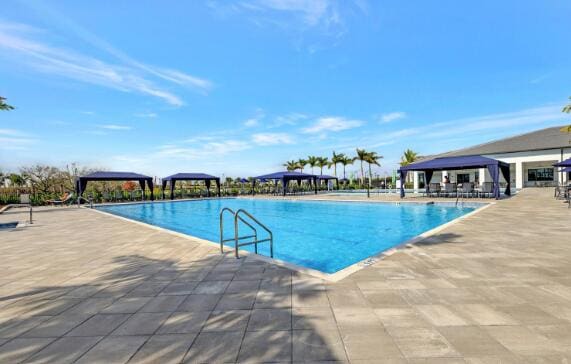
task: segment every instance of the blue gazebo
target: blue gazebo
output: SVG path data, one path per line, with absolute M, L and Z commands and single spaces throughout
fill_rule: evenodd
M 144 197 L 145 186 L 148 185 L 151 193 L 151 200 L 154 200 L 153 185 L 153 177 L 131 172 L 98 171 L 87 175 L 78 177 L 76 181 L 76 191 L 79 197 L 83 194 L 89 181 L 138 181 L 143 191 L 143 199 Z
M 217 194 L 220 198 L 221 194 L 220 189 L 220 178 L 210 175 L 202 173 L 179 173 L 172 175 L 168 176 L 162 179 L 162 193 L 164 199 L 164 192 L 167 185 L 170 181 L 170 199 L 173 200 L 174 196 L 175 185 L 177 181 L 204 181 L 207 189 L 207 196 L 210 196 L 210 190 L 211 182 L 214 181 L 217 186 Z
M 571 167 L 571 158 L 564 160 L 553 165 L 553 166 L 558 167 Z
M 307 174 L 299 172 L 293 171 L 285 171 L 281 172 L 277 172 L 269 174 L 259 176 L 252 178 L 252 193 L 254 193 L 255 184 L 257 180 L 264 181 L 273 180 L 277 186 L 277 184 L 280 180 L 282 182 L 283 190 L 283 195 L 285 196 L 289 182 L 293 180 L 298 182 L 300 185 L 302 180 L 307 180 L 314 185 L 315 194 L 317 194 L 317 182 L 318 176 L 311 174 Z
M 316 177 L 319 182 L 323 181 L 327 182 L 326 183 L 332 180 L 335 181 L 337 188 L 339 187 L 339 181 L 337 177 L 328 175 L 320 175 Z
M 401 184 L 400 195 L 403 199 L 405 195 L 404 184 L 408 171 L 421 171 L 425 173 L 426 177 L 426 188 L 428 193 L 429 184 L 434 172 L 435 171 L 458 170 L 466 169 L 487 168 L 492 178 L 494 185 L 493 190 L 493 194 L 496 199 L 500 198 L 499 176 L 500 172 L 507 182 L 507 187 L 504 194 L 511 195 L 510 176 L 510 168 L 509 164 L 495 159 L 485 157 L 478 155 L 472 156 L 445 157 L 412 163 L 399 169 Z

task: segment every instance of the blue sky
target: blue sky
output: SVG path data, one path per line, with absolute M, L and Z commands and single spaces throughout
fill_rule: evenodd
M 335 0 L 150 1 L 102 2 L 6 0 L 0 18 L 0 94 L 18 109 L 0 113 L 0 168 L 5 171 L 36 162 L 64 166 L 72 161 L 93 167 L 136 171 L 160 177 L 175 172 L 197 171 L 234 176 L 246 176 L 279 170 L 284 161 L 312 155 L 330 156 L 332 150 L 351 154 L 358 147 L 374 150 L 385 157 L 377 173 L 393 170 L 406 147 L 428 155 L 548 126 L 564 124 L 571 119 L 559 111 L 571 93 L 570 2 L 561 0 L 543 1 L 501 1 L 458 2 Z

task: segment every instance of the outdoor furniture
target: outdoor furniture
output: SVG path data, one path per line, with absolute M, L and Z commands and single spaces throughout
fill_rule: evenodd
M 473 197 L 475 193 L 474 187 L 474 183 L 470 182 L 465 182 L 467 183 L 462 183 L 460 192 L 462 197 L 467 197 L 465 198 Z
M 278 182 L 281 181 L 281 193 L 285 196 L 288 190 L 288 186 L 290 181 L 297 181 L 298 185 L 301 185 L 302 180 L 307 180 L 313 185 L 314 189 L 314 193 L 317 194 L 317 182 L 318 176 L 315 175 L 292 171 L 285 171 L 283 172 L 278 172 L 266 175 L 259 176 L 252 179 L 252 194 L 256 193 L 255 190 L 256 181 L 260 181 L 262 182 L 269 181 L 273 181 L 275 186 L 274 191 L 278 191 L 277 186 Z
M 434 195 L 436 197 L 440 196 L 441 190 L 441 185 L 438 183 L 430 183 L 429 186 L 427 194 L 430 196 Z
M 494 190 L 494 186 L 493 182 L 483 182 L 482 185 L 481 190 L 479 195 L 481 198 L 482 194 L 484 197 L 492 197 L 493 192 Z
M 202 173 L 179 173 L 166 177 L 162 179 L 162 190 L 163 200 L 165 197 L 165 191 L 168 182 L 170 185 L 170 200 L 174 199 L 175 195 L 176 183 L 178 181 L 204 181 L 206 188 L 206 196 L 209 197 L 210 195 L 210 187 L 212 182 L 216 183 L 218 197 L 222 196 L 221 195 L 220 182 L 220 178 L 210 175 Z M 202 190 L 198 193 L 202 198 Z M 182 187 L 181 189 L 181 197 L 182 195 Z M 190 194 L 193 195 L 192 191 Z
M 150 199 L 154 201 L 153 183 L 153 179 L 152 177 L 130 172 L 117 172 L 99 171 L 87 175 L 78 177 L 76 181 L 76 190 L 78 197 L 82 196 L 86 189 L 88 182 L 93 181 L 138 181 L 143 191 L 148 185 L 150 192 Z
M 411 163 L 399 169 L 399 176 L 401 181 L 405 181 L 408 173 L 409 172 L 417 171 L 424 172 L 426 181 L 429 182 L 436 171 L 448 171 L 487 168 L 494 183 L 492 194 L 496 199 L 500 199 L 501 195 L 499 182 L 501 173 L 507 184 L 504 194 L 511 195 L 510 184 L 510 164 L 501 161 L 479 155 L 473 155 L 471 156 L 445 157 L 424 160 L 417 162 Z M 400 193 L 401 198 L 405 198 L 405 193 L 404 184 L 401 184 Z
M 66 192 L 61 198 L 57 199 L 47 200 L 46 202 L 53 205 L 63 205 L 63 204 L 72 202 L 74 197 L 73 194 L 74 193 L 70 193 Z
M 457 184 L 455 183 L 445 183 L 444 186 L 444 195 L 445 193 L 446 197 L 450 197 L 452 196 L 457 197 Z

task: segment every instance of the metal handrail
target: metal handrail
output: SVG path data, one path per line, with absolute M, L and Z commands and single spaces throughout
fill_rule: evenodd
M 220 247 L 221 253 L 224 253 L 223 247 L 225 242 L 237 240 L 235 235 L 233 238 L 225 239 L 223 237 L 224 228 L 223 222 L 223 218 L 224 212 L 230 212 L 235 218 L 236 212 L 230 208 L 226 207 L 221 210 L 219 215 L 220 235 Z M 243 219 L 244 218 L 239 217 L 240 221 L 241 221 L 253 231 L 253 235 L 249 235 L 240 237 L 238 237 L 238 240 L 242 240 L 250 238 L 254 238 L 255 241 L 257 241 L 257 231 L 254 226 L 253 226 Z M 256 254 L 257 252 L 257 246 L 256 248 Z
M 253 244 L 255 253 L 258 254 L 258 244 L 264 242 L 270 242 L 270 257 L 273 257 L 273 234 L 270 229 L 248 212 L 242 209 L 235 211 L 230 208 L 226 207 L 221 210 L 219 215 L 220 221 L 220 247 L 221 253 L 224 253 L 224 242 L 234 241 L 235 253 L 236 258 L 239 258 L 239 247 Z M 232 238 L 224 239 L 224 212 L 230 212 L 234 217 L 234 237 Z M 257 230 L 254 226 L 239 214 L 243 214 L 268 233 L 269 238 L 259 240 Z M 239 236 L 239 221 L 243 223 L 253 231 L 252 235 Z M 244 243 L 240 243 L 240 240 L 249 239 L 253 237 L 253 240 Z
M 88 203 L 90 204 L 90 208 L 94 209 L 93 208 L 93 200 L 91 198 L 87 199 L 85 197 L 81 196 L 80 195 L 77 199 L 77 204 L 79 208 L 80 206 L 81 200 L 83 200 Z
M 236 257 L 238 257 L 238 233 L 239 235 L 238 228 L 238 221 L 241 213 L 245 215 L 252 220 L 269 234 L 269 239 L 257 240 L 257 238 L 254 242 L 255 248 L 255 252 L 257 255 L 257 244 L 260 242 L 270 241 L 270 257 L 273 258 L 273 234 L 271 230 L 252 215 L 244 209 L 238 209 L 235 214 L 235 230 L 236 252 Z M 242 218 L 241 221 L 245 221 Z

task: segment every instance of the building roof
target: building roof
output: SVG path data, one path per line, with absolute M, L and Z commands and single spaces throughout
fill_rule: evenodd
M 426 159 L 431 159 L 440 157 L 478 155 L 484 155 L 508 153 L 528 151 L 567 148 L 571 148 L 571 134 L 559 131 L 564 126 L 557 126 L 543 129 L 494 141 L 489 142 L 466 148 L 428 157 Z

